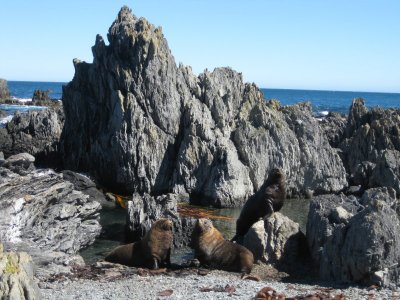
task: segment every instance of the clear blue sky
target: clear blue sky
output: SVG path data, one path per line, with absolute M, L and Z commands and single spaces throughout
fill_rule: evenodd
M 394 0 L 270 0 L 248 1 L 226 0 L 143 0 L 139 1 L 97 0 L 42 1 L 10 0 L 1 2 L 0 9 L 0 77 L 9 80 L 54 81 L 70 81 L 74 73 L 72 62 L 73 57 L 92 63 L 91 47 L 98 32 L 106 39 L 107 31 L 121 7 L 125 4 L 132 8 L 135 15 L 144 17 L 157 26 L 161 26 L 177 63 L 181 62 L 192 66 L 195 73 L 201 73 L 206 67 L 210 70 L 218 66 L 229 66 L 242 73 L 246 81 L 255 82 L 259 87 L 274 88 L 314 89 L 400 92 L 400 0 Z

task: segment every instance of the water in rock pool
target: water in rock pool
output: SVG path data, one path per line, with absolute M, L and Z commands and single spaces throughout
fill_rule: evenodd
M 101 213 L 101 217 L 100 222 L 103 229 L 101 234 L 97 240 L 90 246 L 80 252 L 86 263 L 91 264 L 103 259 L 110 251 L 119 245 L 123 244 L 125 239 L 124 235 L 125 233 L 126 213 L 124 209 L 117 207 L 115 208 L 104 208 Z M 215 218 L 211 218 L 215 227 L 223 234 L 226 239 L 231 239 L 235 232 L 236 220 L 240 214 L 241 208 L 226 208 L 220 209 L 189 206 L 192 210 L 204 211 L 210 215 L 215 216 Z M 310 199 L 287 199 L 283 207 L 280 212 L 299 224 L 302 231 L 305 232 Z M 190 248 L 185 247 L 178 249 L 174 249 L 171 258 L 172 263 L 180 264 L 188 260 L 193 258 L 193 252 Z

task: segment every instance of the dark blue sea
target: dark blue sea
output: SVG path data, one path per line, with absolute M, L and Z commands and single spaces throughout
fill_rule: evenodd
M 364 99 L 367 107 L 400 108 L 400 93 L 383 93 L 361 92 L 331 91 L 303 90 L 279 89 L 260 89 L 264 94 L 266 100 L 275 99 L 280 101 L 282 105 L 290 105 L 298 102 L 309 101 L 312 105 L 315 113 L 325 115 L 331 111 L 347 114 L 350 106 L 353 99 L 360 97 Z M 43 90 L 48 90 L 50 98 L 57 100 L 62 99 L 62 86 L 66 84 L 65 82 L 42 82 L 20 81 L 8 81 L 8 86 L 12 97 L 25 101 L 32 99 L 34 90 L 38 89 Z M 34 109 L 42 109 L 41 107 L 27 106 L 0 105 L 0 109 L 6 111 L 9 115 L 13 114 L 16 110 L 24 111 Z M 0 120 L 0 125 L 10 120 L 10 116 L 6 119 Z
M 33 94 L 35 90 L 40 90 L 49 91 L 49 96 L 51 99 L 60 100 L 62 96 L 62 86 L 68 83 L 63 82 L 44 82 L 22 81 L 8 81 L 8 86 L 11 96 L 20 99 L 32 99 Z
M 331 91 L 305 90 L 275 89 L 261 89 L 264 94 L 264 97 L 268 100 L 275 99 L 280 101 L 284 105 L 289 105 L 301 102 L 307 101 L 311 102 L 314 112 L 339 112 L 347 115 L 353 99 L 361 97 L 365 100 L 365 105 L 370 108 L 374 107 L 391 108 L 400 108 L 400 93 L 386 93 L 364 92 Z

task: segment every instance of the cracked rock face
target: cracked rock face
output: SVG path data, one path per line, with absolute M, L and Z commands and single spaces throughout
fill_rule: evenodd
M 91 244 L 100 232 L 101 227 L 98 221 L 99 216 L 100 204 L 82 193 L 75 190 L 72 183 L 64 180 L 62 176 L 49 169 L 33 170 L 21 175 L 1 166 L 0 169 L 0 241 L 10 244 L 26 243 L 42 250 L 59 251 L 70 254 L 74 254 L 82 248 Z
M 127 221 L 127 227 L 130 240 L 135 241 L 139 240 L 144 237 L 146 233 L 150 230 L 152 224 L 157 220 L 161 218 L 169 218 L 173 223 L 173 241 L 174 247 L 180 247 L 190 245 L 191 236 L 195 225 L 195 219 L 190 217 L 181 217 L 178 213 L 177 206 L 179 201 L 182 201 L 179 195 L 173 194 L 168 194 L 156 197 L 153 197 L 147 194 L 141 196 L 136 193 L 132 196 L 132 200 L 128 202 Z
M 21 252 L 3 252 L 3 245 L 0 243 L 0 299 L 40 299 L 40 294 L 38 286 L 34 279 L 34 268 L 31 257 L 27 253 Z
M 58 167 L 61 164 L 59 156 L 59 143 L 64 121 L 63 110 L 61 109 L 48 109 L 37 111 L 32 111 L 22 114 L 16 113 L 11 121 L 7 123 L 6 128 L 0 128 L 0 149 L 6 157 L 24 152 L 34 155 L 38 164 L 54 167 Z
M 327 195 L 315 197 L 311 202 L 307 226 L 307 238 L 313 260 L 319 268 L 320 278 L 345 282 L 355 282 L 368 285 L 375 284 L 382 286 L 397 286 L 400 281 L 398 264 L 400 257 L 399 249 L 400 245 L 400 227 L 398 202 L 395 191 L 391 188 L 368 189 L 359 200 L 353 196 L 347 197 L 343 195 Z
M 260 187 L 271 170 L 276 167 L 284 169 L 288 179 L 289 194 L 301 194 L 308 190 L 319 192 L 336 192 L 347 186 L 345 169 L 335 149 L 331 148 L 324 133 L 313 118 L 309 107 L 302 105 L 291 108 L 283 108 L 267 105 L 261 92 L 255 85 L 244 83 L 241 74 L 227 68 L 218 68 L 211 72 L 206 71 L 198 76 L 193 75 L 190 67 L 176 64 L 161 29 L 153 26 L 147 20 L 135 17 L 127 7 L 123 7 L 108 32 L 109 46 L 99 35 L 92 49 L 94 57 L 93 64 L 74 60 L 75 74 L 73 80 L 63 89 L 63 102 L 65 113 L 65 123 L 61 140 L 61 151 L 66 168 L 89 172 L 103 185 L 115 191 L 129 193 L 135 192 L 156 195 L 172 192 L 189 194 L 194 203 L 226 207 L 239 206 Z
M 352 184 L 359 185 L 366 189 L 375 187 L 384 186 L 393 188 L 400 194 L 400 109 L 388 109 L 374 108 L 370 110 L 366 108 L 362 99 L 355 99 L 352 104 L 348 118 L 347 125 L 345 132 L 345 137 L 340 146 L 345 155 L 345 160 Z

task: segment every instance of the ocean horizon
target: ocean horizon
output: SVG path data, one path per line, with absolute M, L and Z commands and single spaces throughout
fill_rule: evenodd
M 363 98 L 367 107 L 400 108 L 400 93 L 373 92 L 353 91 L 319 90 L 295 89 L 289 89 L 259 88 L 263 93 L 266 100 L 276 99 L 283 105 L 290 105 L 307 101 L 311 103 L 315 113 L 324 112 L 337 112 L 347 114 L 352 102 L 356 98 Z M 35 89 L 44 90 L 49 90 L 49 94 L 50 98 L 58 100 L 62 99 L 62 86 L 69 82 L 22 81 L 8 81 L 8 86 L 12 97 L 26 101 L 32 98 L 33 93 Z

